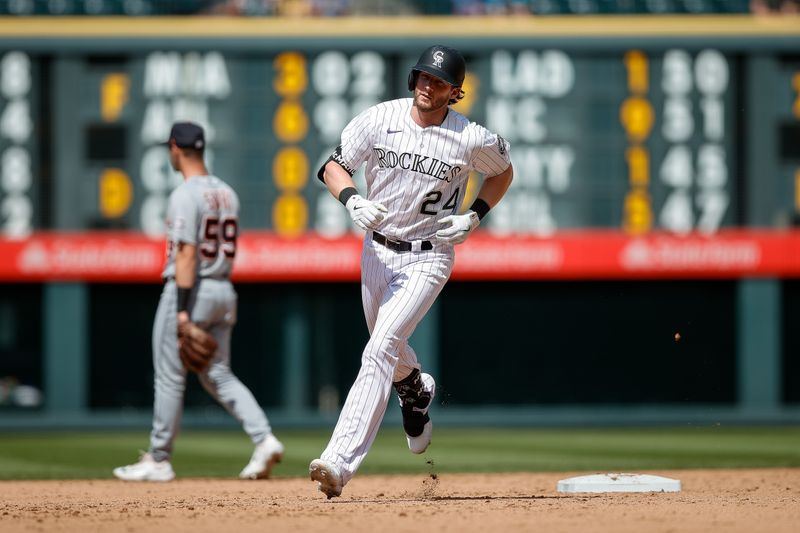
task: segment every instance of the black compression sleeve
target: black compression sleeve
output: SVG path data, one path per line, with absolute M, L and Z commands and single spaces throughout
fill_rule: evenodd
M 177 287 L 177 312 L 188 311 L 188 303 L 191 290 L 190 288 Z

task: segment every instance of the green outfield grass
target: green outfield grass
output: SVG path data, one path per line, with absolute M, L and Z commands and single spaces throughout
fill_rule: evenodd
M 432 447 L 420 457 L 407 451 L 402 430 L 394 427 L 383 428 L 359 473 L 426 473 L 432 468 L 439 472 L 586 471 L 620 471 L 697 468 L 778 467 L 800 467 L 800 427 L 752 427 L 715 427 L 595 429 L 469 429 L 436 428 Z M 5 433 L 0 438 L 0 479 L 55 479 L 110 478 L 112 467 L 136 461 L 138 451 L 147 447 L 147 431 L 133 432 L 59 432 Z M 173 461 L 174 468 L 180 477 L 235 477 L 249 458 L 253 446 L 240 431 L 186 431 L 179 436 Z M 274 471 L 275 477 L 306 476 L 308 461 L 317 457 L 327 442 L 330 430 L 320 431 L 285 431 L 278 433 L 287 448 L 285 460 Z

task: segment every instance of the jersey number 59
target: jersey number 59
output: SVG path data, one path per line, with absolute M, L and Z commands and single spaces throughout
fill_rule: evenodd
M 238 233 L 238 218 L 230 216 L 223 217 L 213 216 L 204 216 L 201 228 L 203 240 L 199 247 L 200 251 L 203 256 L 211 259 L 216 258 L 221 250 L 227 258 L 234 259 L 236 252 L 236 245 Z

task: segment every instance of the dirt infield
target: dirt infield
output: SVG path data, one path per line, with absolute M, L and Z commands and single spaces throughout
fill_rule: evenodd
M 200 532 L 231 533 L 298 531 L 394 532 L 447 531 L 454 532 L 505 531 L 650 532 L 796 532 L 800 523 L 800 469 L 752 469 L 744 470 L 693 470 L 646 472 L 681 479 L 683 489 L 680 493 L 634 494 L 566 495 L 556 491 L 557 480 L 581 473 L 452 474 L 421 476 L 357 476 L 345 489 L 343 496 L 329 501 L 306 479 L 284 479 L 252 482 L 212 479 L 185 479 L 165 484 L 120 482 L 108 480 L 82 481 L 25 481 L 0 483 L 0 532 Z

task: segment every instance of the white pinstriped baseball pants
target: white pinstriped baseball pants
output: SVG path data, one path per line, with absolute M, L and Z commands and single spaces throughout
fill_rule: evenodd
M 330 441 L 320 458 L 336 465 L 341 472 L 343 483 L 347 483 L 361 464 L 373 442 L 384 416 L 394 383 L 409 375 L 419 364 L 415 353 L 408 343 L 408 339 L 440 293 L 451 273 L 454 257 L 453 246 L 436 245 L 433 250 L 416 252 L 395 252 L 373 241 L 368 231 L 362 249 L 362 301 L 370 337 L 362 355 L 361 367 L 347 397 Z

